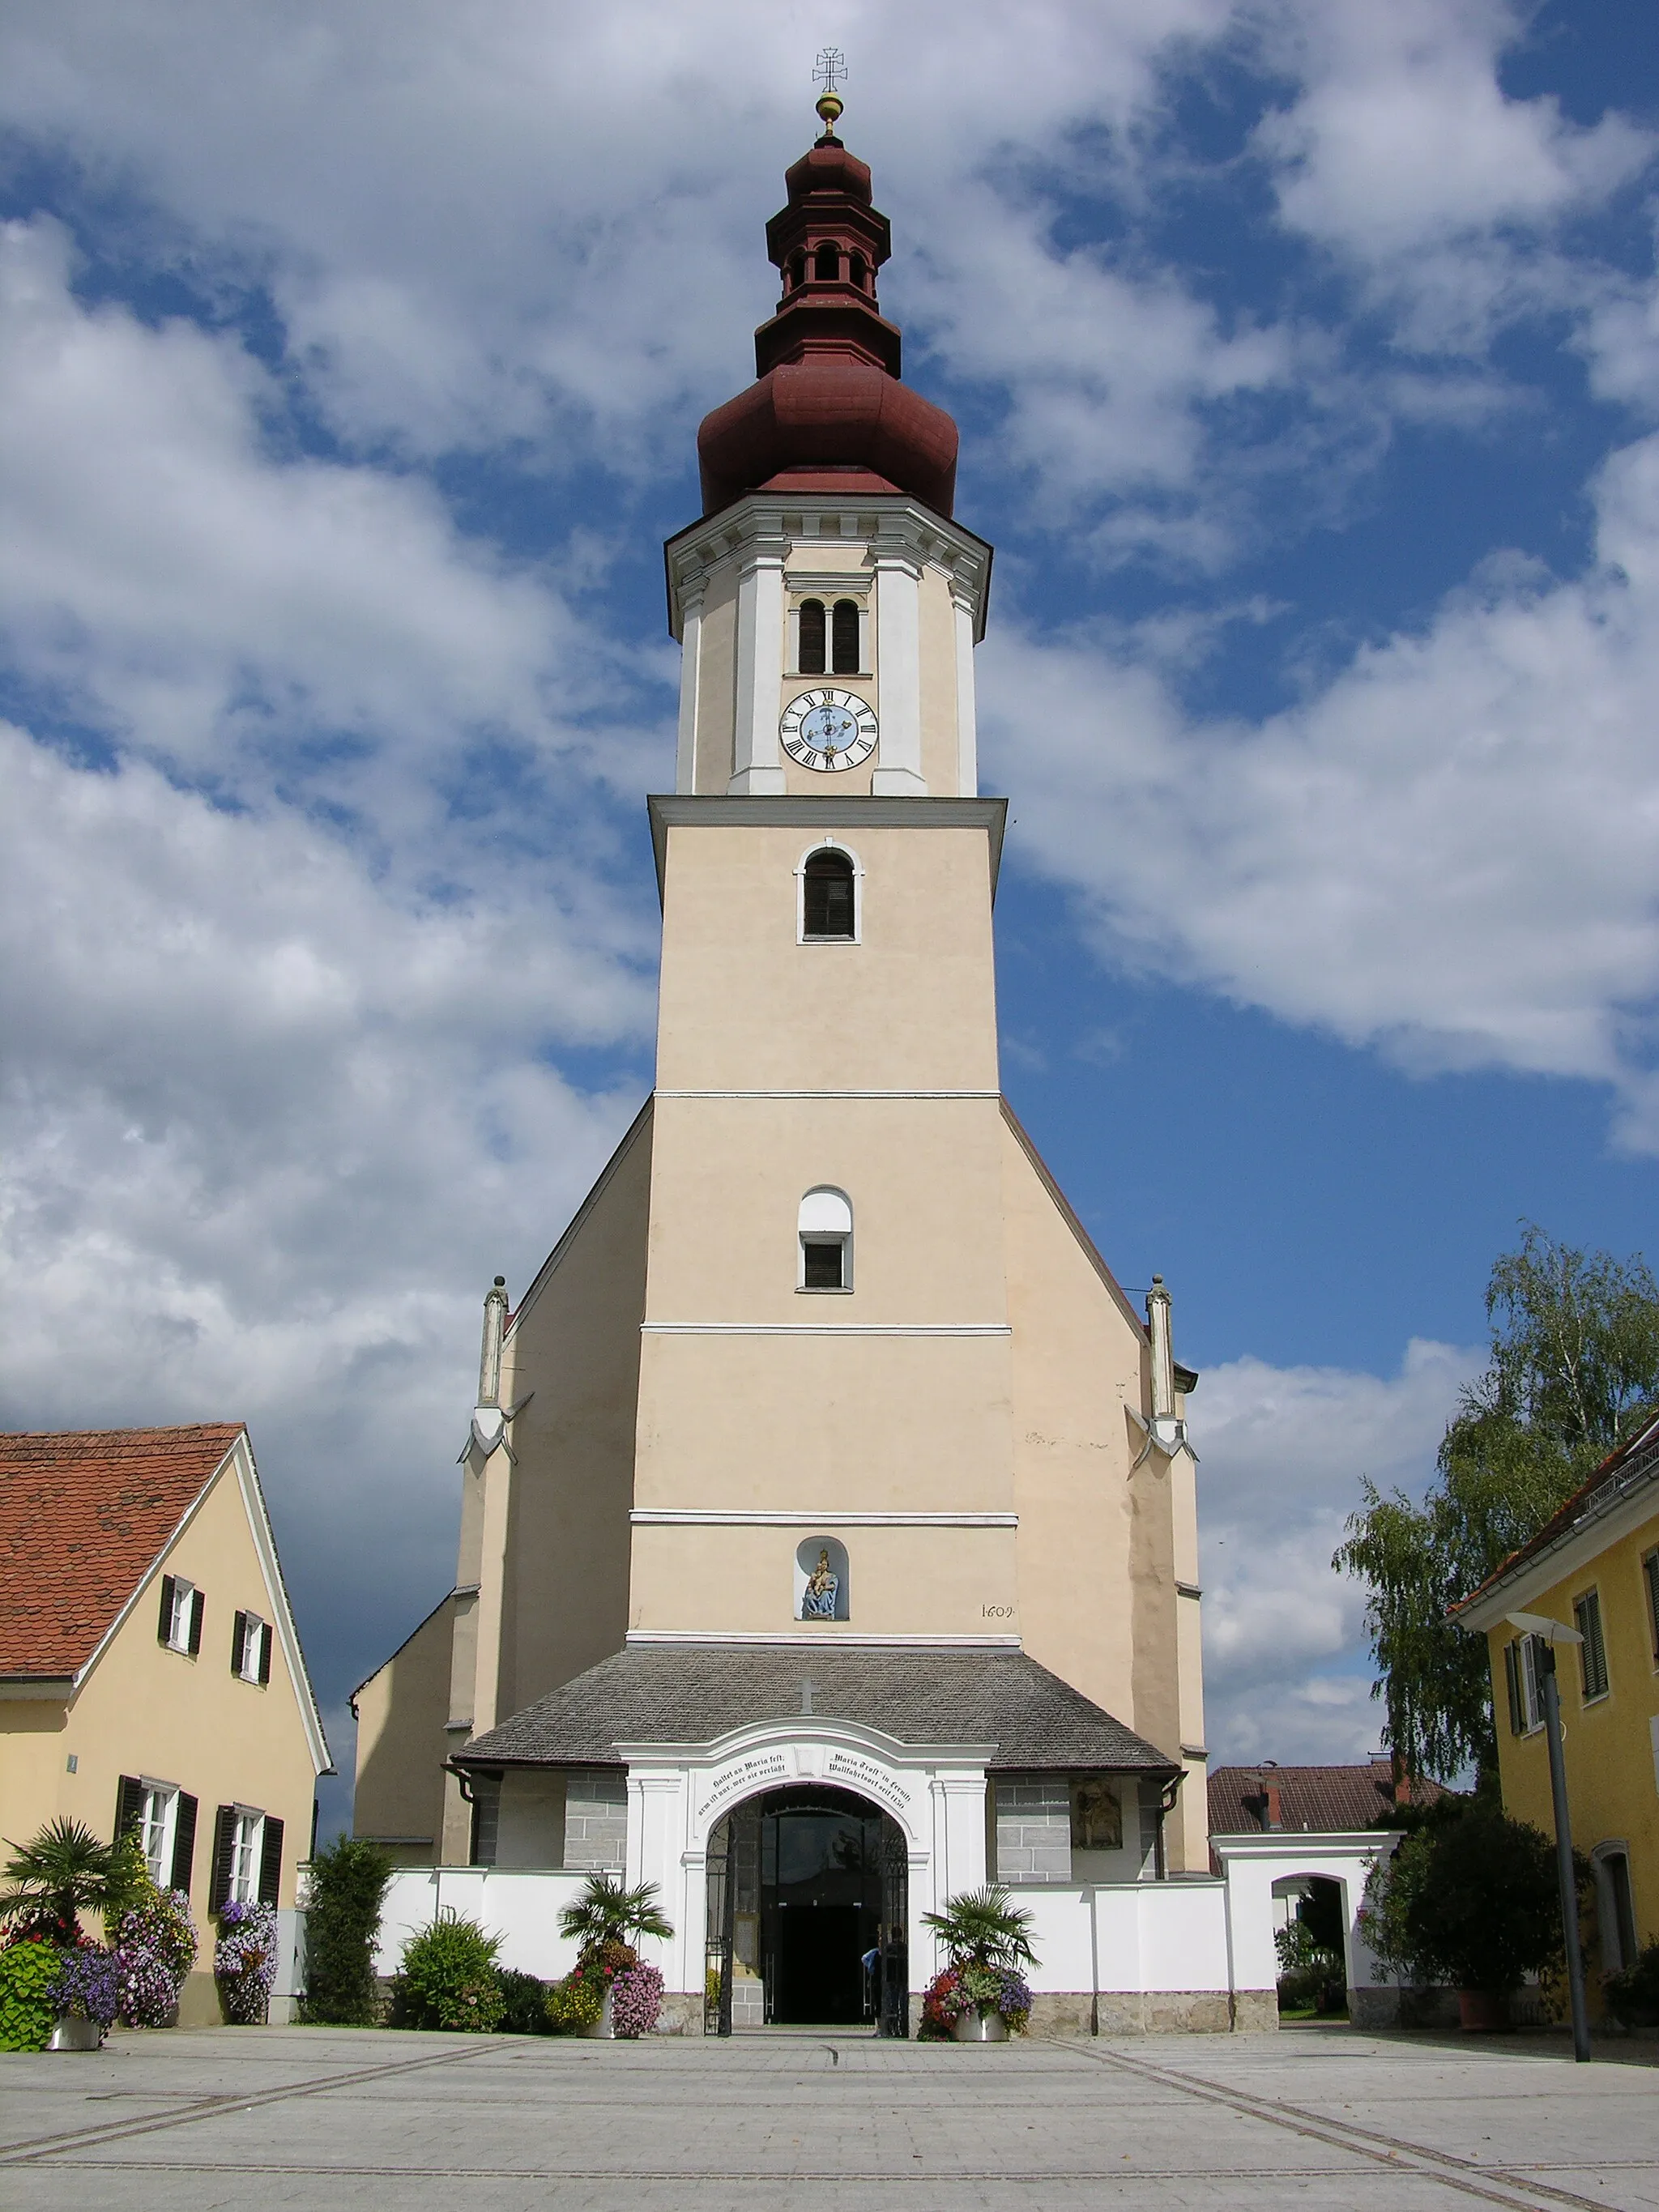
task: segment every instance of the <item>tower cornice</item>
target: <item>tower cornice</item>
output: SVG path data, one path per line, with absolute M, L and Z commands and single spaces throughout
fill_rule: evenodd
M 937 568 L 948 576 L 953 594 L 972 612 L 975 643 L 985 635 L 994 548 L 988 542 L 920 502 L 901 494 L 863 492 L 838 487 L 818 493 L 752 492 L 714 516 L 701 518 L 668 539 L 664 549 L 670 634 L 679 642 L 687 602 L 702 592 L 711 572 L 733 560 L 789 557 L 799 550 L 863 544 L 866 562 L 899 559 Z

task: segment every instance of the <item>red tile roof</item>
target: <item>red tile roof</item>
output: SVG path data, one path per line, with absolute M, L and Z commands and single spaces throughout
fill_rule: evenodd
M 1392 1761 L 1384 1756 L 1356 1765 L 1325 1766 L 1252 1765 L 1218 1768 L 1207 1778 L 1211 1834 L 1247 1834 L 1270 1827 L 1269 1790 L 1277 1792 L 1278 1826 L 1286 1832 L 1362 1831 L 1389 1815 L 1396 1804 Z M 1425 1779 L 1414 1786 L 1419 1801 L 1430 1802 L 1442 1794 L 1440 1785 Z
M 211 1476 L 243 1433 L 241 1424 L 213 1424 L 162 1429 L 0 1435 L 0 1674 L 60 1676 L 73 1674 L 90 1656 Z

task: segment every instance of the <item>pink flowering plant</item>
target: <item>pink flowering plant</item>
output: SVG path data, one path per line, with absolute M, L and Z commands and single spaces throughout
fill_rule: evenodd
M 276 1972 L 277 1945 L 277 1918 L 275 1908 L 261 1903 L 229 1899 L 221 1908 L 217 1917 L 220 1933 L 216 1948 L 214 1972 L 228 2025 L 263 2025 Z
M 653 2032 L 660 2014 L 664 1990 L 664 1977 L 655 1966 L 638 1962 L 617 1973 L 611 1983 L 613 2029 L 617 2038 L 632 2039 Z
M 112 1929 L 118 1978 L 118 2018 L 128 2027 L 158 2027 L 172 2024 L 184 1983 L 197 1957 L 198 1941 L 185 1892 L 161 1890 L 150 1886 L 147 1894 L 118 1917 Z

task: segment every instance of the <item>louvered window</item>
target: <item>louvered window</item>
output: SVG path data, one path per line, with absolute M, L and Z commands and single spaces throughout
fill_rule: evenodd
M 831 618 L 832 672 L 840 674 L 860 673 L 861 664 L 860 627 L 860 611 L 857 602 L 850 599 L 841 599 L 835 603 Z
M 798 645 L 798 671 L 803 674 L 822 674 L 826 672 L 826 647 L 827 632 L 826 611 L 823 601 L 815 598 L 803 600 L 798 611 L 799 639 Z
M 1656 1663 L 1659 1663 L 1659 1548 L 1646 1554 L 1642 1563 L 1647 1602 L 1651 1648 Z
M 1607 1694 L 1609 1684 L 1598 1591 L 1590 1590 L 1574 1601 L 1574 1621 L 1583 1640 L 1579 1650 L 1582 1692 L 1587 1703 Z

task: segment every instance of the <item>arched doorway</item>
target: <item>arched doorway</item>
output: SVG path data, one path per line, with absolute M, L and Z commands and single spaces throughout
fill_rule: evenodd
M 908 1849 L 896 1821 L 872 1802 L 843 1790 L 805 1784 L 771 1791 L 736 1808 L 711 1831 L 708 1850 L 707 2030 L 721 2035 L 750 2025 L 865 2026 L 883 2035 L 904 2037 L 908 2032 Z

